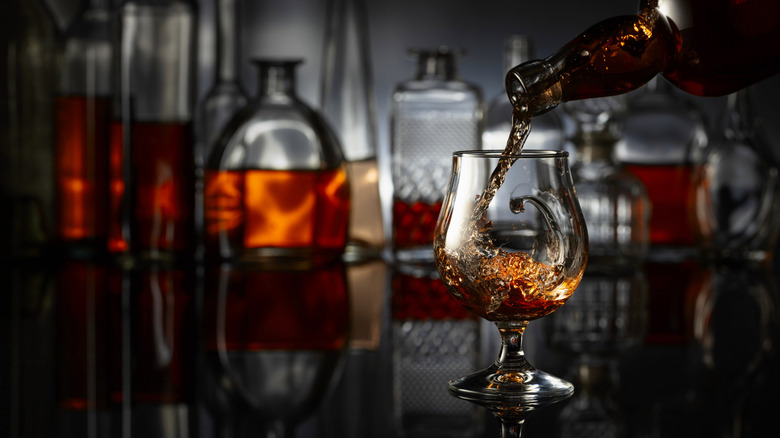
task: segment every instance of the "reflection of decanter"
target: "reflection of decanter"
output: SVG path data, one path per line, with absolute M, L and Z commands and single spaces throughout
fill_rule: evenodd
M 291 266 L 267 269 L 256 266 L 209 266 L 204 297 L 204 326 L 204 345 L 211 372 L 215 373 L 221 391 L 228 394 L 237 411 L 243 410 L 263 422 L 268 437 L 294 436 L 295 426 L 308 417 L 318 408 L 338 371 L 347 342 L 349 315 L 349 302 L 344 264 L 334 263 L 310 269 Z
M 447 394 L 447 382 L 452 376 L 472 371 L 478 365 L 480 338 L 480 322 L 464 309 L 447 291 L 445 286 L 433 268 L 403 266 L 393 273 L 391 291 L 391 313 L 393 406 L 396 436 L 415 437 L 433 436 L 464 437 L 477 436 L 482 424 L 473 403 L 466 403 Z
M 695 222 L 693 215 L 693 175 L 702 157 L 703 148 L 707 145 L 708 134 L 705 114 L 694 103 L 674 90 L 668 82 L 660 78 L 650 82 L 646 87 L 628 96 L 628 110 L 624 119 L 620 138 L 615 148 L 615 159 L 637 176 L 645 186 L 651 203 L 650 232 L 650 257 L 672 259 L 688 258 L 696 254 L 693 229 Z
M 722 118 L 722 130 L 713 140 L 706 152 L 706 158 L 696 181 L 696 215 L 702 246 L 708 256 L 718 259 L 749 260 L 760 262 L 769 262 L 776 245 L 780 228 L 780 223 L 777 219 L 780 212 L 780 179 L 777 161 L 751 105 L 752 89 L 745 89 L 728 96 L 727 105 Z
M 568 102 L 564 106 L 565 112 L 574 122 L 577 128 L 572 140 L 578 158 L 572 168 L 572 175 L 588 230 L 589 246 L 589 263 L 637 264 L 644 260 L 648 249 L 648 224 L 650 213 L 649 200 L 643 184 L 636 176 L 627 171 L 612 158 L 616 140 L 620 138 L 619 121 L 625 113 L 625 99 L 617 97 Z
M 376 109 L 370 60 L 368 23 L 365 0 L 329 0 L 328 5 L 328 19 L 322 75 L 322 112 L 331 123 L 342 144 L 349 181 L 352 206 L 350 212 L 347 253 L 352 256 L 377 256 L 386 244 L 379 188 L 379 173 L 377 161 Z
M 510 135 L 513 109 L 511 102 L 506 96 L 506 92 L 502 91 L 488 103 L 485 122 L 485 126 L 482 136 L 482 148 L 503 150 L 506 146 Z M 527 149 L 561 149 L 564 145 L 565 139 L 562 121 L 556 111 L 550 111 L 532 119 L 531 131 L 522 148 Z M 531 59 L 535 56 L 532 38 L 524 35 L 513 35 L 506 38 L 504 45 L 504 63 L 501 77 L 513 67 Z
M 483 105 L 481 92 L 478 87 L 462 80 L 458 75 L 457 62 L 460 52 L 443 47 L 435 50 L 419 50 L 410 52 L 416 57 L 417 67 L 415 77 L 398 85 L 393 93 L 391 115 L 393 200 L 392 215 L 393 247 L 396 259 L 402 262 L 433 261 L 432 247 L 434 230 L 449 179 L 453 151 L 479 149 L 481 144 L 481 132 L 483 121 Z
M 345 247 L 350 203 L 349 192 L 340 144 L 322 117 L 296 96 L 294 71 L 299 61 L 275 60 L 259 60 L 257 64 L 260 72 L 259 93 L 253 102 L 237 114 L 228 124 L 209 158 L 205 175 L 204 204 L 206 255 L 228 259 L 257 259 L 280 256 L 284 257 L 329 259 L 340 255 Z
M 109 125 L 111 120 L 112 66 L 113 51 L 110 24 L 113 15 L 104 0 L 93 0 L 66 35 L 56 102 L 55 134 L 56 219 L 57 237 L 72 251 L 106 251 L 109 187 L 108 181 L 109 151 Z

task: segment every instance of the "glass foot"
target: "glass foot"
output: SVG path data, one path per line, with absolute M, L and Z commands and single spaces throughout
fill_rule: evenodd
M 571 383 L 529 366 L 509 371 L 503 370 L 494 364 L 486 369 L 449 382 L 449 392 L 455 397 L 479 404 L 497 414 L 501 412 L 525 412 L 540 408 L 563 400 L 571 396 L 574 389 Z

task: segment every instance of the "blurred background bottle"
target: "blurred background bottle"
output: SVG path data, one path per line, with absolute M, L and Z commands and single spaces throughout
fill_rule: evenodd
M 752 102 L 753 88 L 746 88 L 728 96 L 719 127 L 706 151 L 702 167 L 695 177 L 695 207 L 698 237 L 702 248 L 708 258 L 717 260 L 750 261 L 766 264 L 771 261 L 780 230 L 780 199 L 780 179 L 777 159 L 763 129 L 762 121 L 755 114 Z
M 669 82 L 660 77 L 654 79 L 641 89 L 629 95 L 627 112 L 622 124 L 621 136 L 615 147 L 615 159 L 644 183 L 651 205 L 649 240 L 650 246 L 648 257 L 655 259 L 673 260 L 690 259 L 698 253 L 694 237 L 695 221 L 693 206 L 693 175 L 702 162 L 704 148 L 708 145 L 709 133 L 706 115 L 691 99 L 674 90 Z
M 196 231 L 202 236 L 203 218 L 203 176 L 205 163 L 226 123 L 242 108 L 248 103 L 248 97 L 240 78 L 241 42 L 241 33 L 237 18 L 240 14 L 240 0 L 215 0 L 214 16 L 216 23 L 216 53 L 214 67 L 216 78 L 199 105 L 198 120 L 195 127 L 197 135 L 195 157 L 196 187 Z
M 4 211 L 0 218 L 3 231 L 0 242 L 1 256 L 38 256 L 51 240 L 54 221 L 54 199 L 52 130 L 54 85 L 56 81 L 56 32 L 52 21 L 38 0 L 14 0 L 4 2 L 0 8 L 4 38 L 0 46 L 0 84 L 0 194 Z
M 482 149 L 492 149 L 503 150 L 506 146 L 511 130 L 513 109 L 505 91 L 501 91 L 488 102 L 485 122 L 485 126 L 482 136 Z M 566 141 L 563 123 L 557 111 L 553 110 L 533 118 L 531 126 L 531 131 L 524 145 L 524 149 L 547 149 L 558 150 L 563 149 Z M 532 59 L 536 56 L 534 42 L 530 36 L 522 35 L 511 35 L 504 40 L 503 68 L 499 83 L 503 83 L 505 74 L 514 67 L 524 62 Z
M 615 146 L 621 136 L 622 119 L 626 114 L 626 100 L 625 95 L 568 102 L 563 105 L 565 113 L 575 126 L 575 132 L 571 141 L 576 149 L 577 161 L 571 166 L 578 197 L 588 229 L 589 247 L 589 264 L 625 265 L 640 266 L 647 255 L 649 242 L 650 201 L 642 181 L 613 159 Z
M 180 256 L 191 257 L 194 249 L 194 150 L 192 126 L 196 82 L 195 65 L 196 58 L 197 14 L 196 4 L 190 0 L 126 0 L 120 8 L 121 48 L 119 52 L 119 106 L 112 130 L 112 177 L 111 221 L 115 223 L 110 229 L 109 248 L 116 252 L 129 250 L 134 254 L 156 259 Z M 121 225 L 117 223 L 117 217 L 121 217 Z
M 209 158 L 205 174 L 204 207 L 206 252 L 208 256 L 225 259 L 257 260 L 278 257 L 308 259 L 329 259 L 341 256 L 345 248 L 350 204 L 348 181 L 341 146 L 322 116 L 296 96 L 295 70 L 299 60 L 257 60 L 259 91 L 254 101 L 231 120 Z
M 432 244 L 434 231 L 450 174 L 453 151 L 480 149 L 482 128 L 484 121 L 484 103 L 480 88 L 459 78 L 457 61 L 462 51 L 441 47 L 436 49 L 410 51 L 417 63 L 415 77 L 397 85 L 392 95 L 391 120 L 392 177 L 393 182 L 392 227 L 394 257 L 399 262 L 433 262 Z
M 385 244 L 385 239 L 379 187 L 379 171 L 377 161 L 376 104 L 374 95 L 370 53 L 369 27 L 364 0 L 329 0 L 322 71 L 321 104 L 324 115 L 330 122 L 341 142 L 350 185 L 351 205 L 347 249 L 348 256 L 378 256 Z
M 112 11 L 107 0 L 91 0 L 66 34 L 62 53 L 55 109 L 56 235 L 70 255 L 94 255 L 106 251 L 108 216 L 109 186 L 108 179 L 109 157 L 109 128 L 112 114 L 113 51 L 111 29 Z

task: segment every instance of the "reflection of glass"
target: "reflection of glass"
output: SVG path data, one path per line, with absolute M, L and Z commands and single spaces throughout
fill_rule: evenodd
M 334 376 L 347 343 L 349 312 L 349 303 L 344 265 L 340 262 L 311 269 L 285 268 L 270 270 L 258 267 L 222 265 L 209 268 L 204 299 L 204 319 L 205 348 L 213 371 L 218 375 L 216 381 L 231 398 L 237 409 L 246 409 L 266 424 L 268 436 L 293 436 L 295 425 L 308 417 L 319 405 Z
M 322 111 L 331 123 L 340 139 L 344 151 L 353 207 L 350 213 L 347 253 L 376 255 L 385 246 L 385 239 L 379 189 L 379 174 L 377 162 L 376 113 L 369 48 L 369 33 L 365 0 L 329 0 L 328 5 L 328 17 L 322 75 Z
M 432 265 L 413 266 L 401 265 L 393 273 L 391 281 L 391 319 L 393 363 L 393 416 L 399 436 L 416 437 L 436 436 L 463 437 L 476 437 L 481 426 L 474 406 L 460 402 L 448 395 L 443 383 L 451 376 L 468 372 L 476 367 L 480 343 L 480 322 L 460 306 L 456 300 L 447 293 L 446 287 Z
M 330 259 L 341 255 L 345 247 L 350 206 L 349 189 L 340 145 L 322 116 L 298 98 L 295 92 L 295 69 L 300 60 L 261 60 L 256 62 L 259 70 L 259 94 L 252 103 L 236 115 L 226 127 L 207 164 L 204 194 L 206 255 L 212 257 L 247 260 L 278 257 Z
M 410 52 L 416 57 L 417 67 L 415 77 L 399 84 L 393 92 L 391 115 L 393 200 L 392 219 L 393 249 L 397 260 L 401 262 L 432 262 L 431 252 L 434 230 L 444 197 L 451 163 L 451 153 L 458 150 L 479 149 L 481 142 L 481 132 L 483 121 L 483 103 L 480 88 L 461 79 L 458 74 L 457 63 L 460 52 L 443 47 L 435 50 L 420 50 Z
M 721 131 L 714 138 L 706 152 L 704 164 L 696 180 L 696 217 L 702 246 L 709 257 L 714 259 L 751 260 L 761 263 L 768 263 L 777 244 L 780 222 L 777 218 L 780 211 L 780 178 L 778 165 L 762 126 L 752 107 L 752 89 L 745 89 L 728 96 L 722 120 Z
M 529 322 L 547 315 L 562 306 L 580 282 L 587 262 L 587 233 L 568 167 L 567 152 L 532 151 L 517 155 L 502 155 L 496 151 L 454 153 L 452 179 L 436 232 L 434 247 L 436 265 L 449 291 L 468 310 L 496 324 L 501 334 L 502 345 L 499 357 L 489 368 L 450 382 L 452 395 L 484 405 L 502 421 L 502 436 L 517 436 L 528 411 L 569 397 L 574 390 L 571 384 L 534 368 L 524 357 L 521 338 Z M 505 170 L 503 182 L 492 179 Z

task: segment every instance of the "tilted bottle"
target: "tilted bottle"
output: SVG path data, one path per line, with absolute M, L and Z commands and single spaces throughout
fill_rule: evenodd
M 621 94 L 636 89 L 658 74 L 662 74 L 677 87 L 689 93 L 702 96 L 726 95 L 780 72 L 780 3 L 773 0 L 749 0 L 737 2 L 722 0 L 709 1 L 687 0 L 641 0 L 640 11 L 637 15 L 612 17 L 591 27 L 546 59 L 526 62 L 512 69 L 507 76 L 507 89 L 514 106 L 532 116 L 544 113 L 562 102 L 573 100 Z
M 317 263 L 339 257 L 345 249 L 350 203 L 348 183 L 341 146 L 324 118 L 296 95 L 295 70 L 300 60 L 262 60 L 256 62 L 259 69 L 259 95 L 229 122 L 213 150 L 206 167 L 204 195 L 204 232 L 207 259 L 244 261 L 249 262 L 283 258 Z
M 414 78 L 398 84 L 392 95 L 391 122 L 392 176 L 394 186 L 392 212 L 393 248 L 395 259 L 401 262 L 433 262 L 432 246 L 434 230 L 439 214 L 449 178 L 453 152 L 458 150 L 479 149 L 481 145 L 481 133 L 484 120 L 484 104 L 481 90 L 476 86 L 460 78 L 457 68 L 458 51 L 445 47 L 435 49 L 409 51 L 416 57 L 417 69 Z
M 59 240 L 70 254 L 94 254 L 106 251 L 108 218 L 109 185 L 108 181 L 110 125 L 112 108 L 113 54 L 113 43 L 111 39 L 112 12 L 106 0 L 91 0 L 89 5 L 66 33 L 61 63 L 59 84 L 55 101 L 55 167 L 56 189 L 56 233 Z
M 706 151 L 702 166 L 694 179 L 695 194 L 694 198 L 699 244 L 708 258 L 723 261 L 767 263 L 771 261 L 780 234 L 780 179 L 778 161 L 752 105 L 752 88 L 746 88 L 728 96 L 721 120 L 722 130 L 715 135 Z

